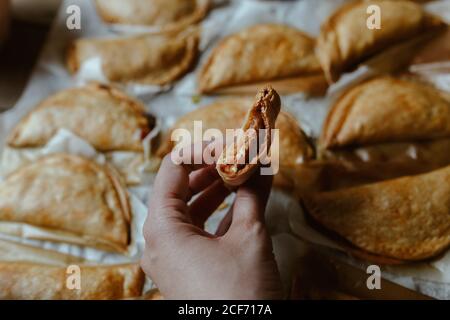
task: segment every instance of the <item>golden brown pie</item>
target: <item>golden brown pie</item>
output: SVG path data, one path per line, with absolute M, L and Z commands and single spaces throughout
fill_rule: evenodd
M 248 107 L 251 103 L 251 99 L 239 98 L 234 98 L 230 99 L 223 99 L 201 108 L 195 110 L 179 118 L 169 131 L 165 139 L 156 154 L 161 158 L 171 152 L 181 137 L 175 129 L 184 129 L 188 131 L 192 138 L 191 143 L 200 143 L 204 137 L 194 134 L 194 121 L 201 123 L 203 131 L 214 128 L 220 130 L 224 136 L 227 129 L 237 129 L 242 123 L 245 116 L 248 111 Z
M 388 77 L 380 77 L 357 86 L 343 95 L 332 108 L 325 123 L 320 143 L 322 148 L 327 149 L 383 143 L 432 140 L 446 138 L 450 138 L 450 104 L 439 91 L 428 85 L 407 80 Z
M 23 167 L 8 176 L 0 184 L 0 232 L 22 235 L 21 229 L 17 226 L 29 225 L 42 231 L 31 237 L 43 240 L 72 243 L 99 248 L 110 251 L 126 252 L 130 239 L 130 222 L 131 218 L 130 207 L 127 192 L 114 170 L 106 166 L 102 166 L 92 161 L 76 156 L 58 154 L 39 159 L 33 163 Z
M 363 1 L 359 0 L 350 2 L 339 9 L 322 25 L 321 33 L 318 39 L 316 52 L 326 76 L 329 82 L 337 81 L 342 73 L 350 71 L 366 59 L 381 52 L 391 46 L 443 27 L 441 21 L 425 12 L 421 6 L 411 1 L 400 1 L 378 0 Z M 368 29 L 367 22 L 369 16 L 366 9 L 371 5 L 377 5 L 381 11 L 381 29 Z
M 185 74 L 191 67 L 195 61 L 198 53 L 198 30 L 190 29 L 177 34 L 169 33 L 154 35 L 147 35 L 131 36 L 112 39 L 81 39 L 74 42 L 69 49 L 67 59 L 68 68 L 73 73 L 78 72 L 84 63 L 93 59 L 100 59 L 101 67 L 104 76 L 111 82 L 140 84 L 147 85 L 163 85 L 170 84 Z
M 157 152 L 158 156 L 162 157 L 168 153 L 174 148 L 175 144 L 181 138 L 174 129 L 184 129 L 188 131 L 194 139 L 191 143 L 196 143 L 201 142 L 203 137 L 194 135 L 194 121 L 199 121 L 202 125 L 203 131 L 214 128 L 220 130 L 225 138 L 227 129 L 238 129 L 243 123 L 248 112 L 248 106 L 252 103 L 251 99 L 243 98 L 232 98 L 228 99 L 221 99 L 208 106 L 200 108 L 180 118 L 173 126 L 162 145 Z M 293 185 L 291 171 L 305 162 L 311 160 L 314 156 L 314 150 L 309 142 L 305 133 L 303 132 L 295 118 L 288 113 L 282 110 L 279 114 L 275 126 L 279 131 L 279 146 L 280 174 L 276 175 L 275 185 L 289 188 Z M 272 149 L 272 154 L 276 156 L 274 153 L 275 149 Z
M 224 39 L 216 46 L 199 73 L 199 92 L 208 93 L 219 91 L 230 92 L 240 91 L 238 87 L 254 84 L 259 85 L 271 80 L 272 84 L 281 87 L 272 80 L 284 80 L 282 87 L 288 86 L 288 91 L 305 91 L 312 94 L 322 94 L 326 89 L 323 73 L 314 52 L 315 40 L 299 30 L 284 25 L 268 24 L 259 24 L 243 30 Z M 289 85 L 285 83 L 287 79 L 293 79 Z
M 180 29 L 201 20 L 206 15 L 211 0 L 129 0 L 125 1 L 121 0 L 95 0 L 97 10 L 104 21 L 110 23 L 132 25 L 156 26 L 166 29 Z
M 303 202 L 309 215 L 320 225 L 344 238 L 354 246 L 371 254 L 394 259 L 412 261 L 434 257 L 447 249 L 450 244 L 450 166 L 427 174 L 406 177 L 358 187 L 329 192 L 313 194 L 304 197 Z
M 136 297 L 141 295 L 145 279 L 144 275 L 138 264 L 131 264 L 127 265 L 95 266 L 80 266 L 80 271 L 81 289 L 69 289 L 67 286 L 68 275 L 66 267 L 57 266 L 42 264 L 19 262 L 0 262 L 0 299 L 17 300 L 115 300 Z
M 70 89 L 59 92 L 43 101 L 25 117 L 18 124 L 12 131 L 8 138 L 8 145 L 17 148 L 27 148 L 42 147 L 56 134 L 58 130 L 63 128 L 68 130 L 87 141 L 100 151 L 143 151 L 142 139 L 153 129 L 154 119 L 146 114 L 143 104 L 116 89 L 103 85 L 94 84 L 83 87 Z

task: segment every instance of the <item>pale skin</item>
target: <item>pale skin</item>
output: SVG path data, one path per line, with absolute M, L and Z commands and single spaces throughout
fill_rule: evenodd
M 204 223 L 230 193 L 223 183 L 213 166 L 176 165 L 168 155 L 163 161 L 155 182 L 149 205 L 149 214 L 143 229 L 146 242 L 146 248 L 140 264 L 146 274 L 154 281 L 166 299 L 283 299 L 281 280 L 273 254 L 272 244 L 265 225 L 264 214 L 272 183 L 272 177 L 255 174 L 250 181 L 236 190 L 236 200 L 214 235 L 204 231 Z

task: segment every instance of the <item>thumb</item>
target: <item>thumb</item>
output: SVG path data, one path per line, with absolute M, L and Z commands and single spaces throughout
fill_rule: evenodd
M 258 174 L 253 176 L 249 181 L 238 189 L 233 207 L 233 218 L 230 228 L 237 227 L 248 224 L 252 224 L 256 222 L 264 222 L 264 216 L 267 203 L 272 186 L 273 176 L 263 176 Z

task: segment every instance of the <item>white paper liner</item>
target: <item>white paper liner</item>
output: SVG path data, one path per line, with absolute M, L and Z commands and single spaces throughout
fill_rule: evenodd
M 338 7 L 347 0 L 310 0 L 282 2 L 278 1 L 237 0 L 228 5 L 214 9 L 202 23 L 203 28 L 200 47 L 202 54 L 197 68 L 178 82 L 170 92 L 166 92 L 166 88 L 150 88 L 128 87 L 127 90 L 145 102 L 148 111 L 159 118 L 162 130 L 168 129 L 180 116 L 214 101 L 215 97 L 202 97 L 196 102 L 196 75 L 201 65 L 221 38 L 256 23 L 267 22 L 290 24 L 316 37 L 319 33 L 320 24 Z M 70 41 L 77 38 L 115 36 L 108 26 L 101 22 L 89 0 L 65 0 L 55 21 L 44 49 L 26 90 L 14 109 L 0 115 L 0 144 L 4 144 L 5 138 L 15 124 L 42 99 L 57 91 L 76 85 L 85 77 L 76 79 L 67 72 L 65 65 L 65 49 Z M 281 191 L 274 190 L 270 198 L 266 215 L 269 230 L 273 238 L 275 254 L 286 289 L 296 265 L 296 258 L 301 255 L 304 244 L 296 235 L 300 236 L 308 241 L 339 250 L 339 246 L 311 228 L 303 220 L 301 210 L 295 198 Z M 128 262 L 138 258 L 144 242 L 141 231 L 146 214 L 145 204 L 151 191 L 151 186 L 141 185 L 128 188 L 132 197 L 134 215 L 132 233 L 136 242 L 131 257 L 116 255 L 96 250 L 70 245 L 22 239 L 23 242 L 104 263 L 115 263 Z M 341 80 L 330 89 L 331 96 L 324 98 L 305 99 L 304 94 L 299 94 L 282 97 L 283 108 L 293 114 L 308 134 L 314 137 L 318 137 L 330 105 L 335 97 L 347 83 L 367 76 L 368 68 L 364 66 L 353 73 L 344 75 Z M 394 267 L 382 275 L 394 282 L 437 298 L 450 298 L 448 287 L 449 263 L 447 256 L 428 265 L 408 266 L 410 269 Z M 66 16 L 65 9 L 70 4 L 79 5 L 82 10 L 82 29 L 78 31 L 68 31 L 65 25 Z M 230 196 L 226 201 L 228 205 L 214 215 L 207 223 L 207 231 L 214 232 L 221 218 L 229 209 L 234 197 Z M 441 16 L 450 16 L 449 1 L 437 1 L 427 4 L 427 8 Z M 98 61 L 94 61 L 84 72 L 89 76 L 101 76 Z M 146 183 L 151 184 L 155 176 L 149 175 Z M 346 259 L 346 263 L 357 264 L 354 259 Z M 429 81 L 436 79 L 434 74 Z

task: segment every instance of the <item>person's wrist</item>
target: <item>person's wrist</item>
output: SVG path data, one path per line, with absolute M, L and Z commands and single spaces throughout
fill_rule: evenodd
M 8 0 L 0 0 L 0 44 L 1 46 L 6 39 L 9 33 L 10 21 L 10 1 Z

